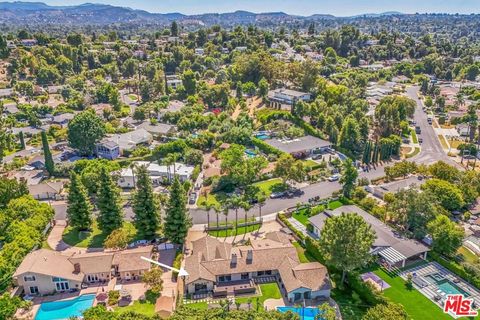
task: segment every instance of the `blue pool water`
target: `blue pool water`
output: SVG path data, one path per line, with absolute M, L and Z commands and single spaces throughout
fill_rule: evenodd
M 270 137 L 269 135 L 265 134 L 258 134 L 257 133 L 256 138 L 263 140 L 269 139 Z
M 247 156 L 252 158 L 256 156 L 256 153 L 253 151 L 248 149 L 244 151 L 246 152 L 245 153 Z
M 53 320 L 68 319 L 71 317 L 76 317 L 81 316 L 84 311 L 92 307 L 95 298 L 95 294 L 90 294 L 86 295 L 82 295 L 74 299 L 68 300 L 42 303 L 36 315 L 35 320 Z
M 315 320 L 317 315 L 321 312 L 318 308 L 305 307 L 307 308 L 286 307 L 277 307 L 277 310 L 282 313 L 285 313 L 289 311 L 295 313 L 299 315 L 301 320 Z
M 447 280 L 442 280 L 441 282 L 437 283 L 437 285 L 439 289 L 447 294 L 461 294 L 465 297 L 467 297 L 470 295 L 456 285 Z

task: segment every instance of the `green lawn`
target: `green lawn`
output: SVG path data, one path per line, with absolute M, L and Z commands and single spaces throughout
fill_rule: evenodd
M 244 226 L 236 228 L 223 230 L 213 231 L 209 231 L 208 234 L 215 237 L 225 237 L 232 236 L 241 235 L 258 230 L 261 226 L 261 224 L 256 224 L 258 225 Z M 243 222 L 245 220 L 239 220 L 238 222 L 239 224 Z M 211 222 L 210 226 L 215 226 L 215 224 Z M 222 223 L 219 224 L 222 225 Z
M 418 139 L 416 133 L 414 129 L 411 129 L 411 134 L 413 143 L 418 143 Z
M 328 208 L 331 210 L 337 209 L 338 208 L 344 205 L 343 204 L 340 200 L 334 200 L 336 201 L 332 201 L 328 204 Z
M 292 215 L 292 217 L 301 223 L 306 226 L 308 222 L 308 218 L 310 217 L 310 211 L 306 209 L 301 209 L 303 210 L 295 211 Z
M 258 301 L 259 309 L 262 309 L 264 301 L 268 299 L 278 299 L 282 298 L 280 290 L 277 283 L 268 283 L 266 284 L 261 284 L 259 285 L 262 295 L 257 297 L 250 297 L 240 298 L 236 299 L 237 302 L 244 303 L 248 303 L 249 299 L 251 299 L 252 307 L 252 309 L 256 309 L 257 301 L 258 297 Z
M 155 316 L 155 305 L 158 295 L 153 294 L 148 290 L 145 295 L 147 299 L 134 301 L 132 305 L 127 306 L 123 307 L 114 307 L 115 313 L 121 314 L 129 311 L 133 311 L 137 313 L 151 317 Z
M 106 237 L 106 234 L 103 234 L 101 230 L 99 229 L 96 221 L 94 221 L 92 227 L 92 232 L 79 232 L 76 228 L 68 227 L 65 229 L 62 237 L 63 241 L 69 245 L 84 248 L 99 248 L 103 247 L 103 243 Z M 128 222 L 124 222 L 124 228 L 131 229 L 135 234 L 136 232 L 135 228 L 132 223 Z
M 457 251 L 458 253 L 464 261 L 468 262 L 473 264 L 478 263 L 479 259 L 480 258 L 467 248 L 463 246 L 461 246 Z
M 416 289 L 408 290 L 405 285 L 405 281 L 399 276 L 392 277 L 380 268 L 373 271 L 391 286 L 391 287 L 383 291 L 384 295 L 394 302 L 402 304 L 409 315 L 413 320 L 433 319 L 437 320 L 444 319 L 453 319 L 448 315 L 443 313 L 442 309 L 436 305 Z
M 272 192 L 278 188 L 282 188 L 281 187 L 283 183 L 281 179 L 279 178 L 276 178 L 272 179 L 258 182 L 253 184 L 255 186 L 259 187 L 261 191 L 265 193 L 268 198 Z
M 185 304 L 183 305 L 189 308 L 201 310 L 205 310 L 208 309 L 208 305 L 207 302 L 195 302 L 197 303 L 193 303 Z

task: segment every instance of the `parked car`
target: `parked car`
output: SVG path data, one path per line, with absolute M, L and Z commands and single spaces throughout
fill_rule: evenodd
M 294 189 L 287 190 L 285 195 L 290 198 L 297 197 L 303 195 L 305 192 L 303 190 L 296 188 L 292 188 Z
M 421 143 L 423 143 L 423 139 L 422 138 L 418 138 L 418 142 Z
M 340 175 L 339 174 L 335 174 L 331 176 L 330 176 L 327 180 L 331 182 L 338 181 L 340 179 Z
M 271 199 L 276 199 L 281 198 L 285 196 L 286 192 L 282 191 L 283 192 L 273 192 L 270 196 Z
M 198 195 L 194 192 L 190 194 L 189 199 L 189 204 L 193 205 L 194 204 L 195 204 L 197 196 Z
M 322 159 L 322 154 L 316 154 L 312 156 L 312 160 L 318 160 Z

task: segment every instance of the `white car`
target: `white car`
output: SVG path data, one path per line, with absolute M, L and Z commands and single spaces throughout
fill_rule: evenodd
M 338 181 L 340 179 L 340 175 L 339 174 L 335 174 L 331 176 L 327 179 L 327 180 L 331 182 L 336 181 Z

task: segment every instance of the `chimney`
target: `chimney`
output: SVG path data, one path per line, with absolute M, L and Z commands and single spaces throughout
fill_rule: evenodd
M 78 273 L 76 274 L 80 273 L 80 265 L 79 263 L 75 263 L 74 266 L 74 273 Z
M 253 252 L 250 248 L 248 251 L 247 249 L 247 253 L 246 262 L 247 264 L 251 264 L 253 260 Z
M 235 268 L 237 264 L 237 254 L 233 253 L 232 252 L 230 266 L 231 268 Z

